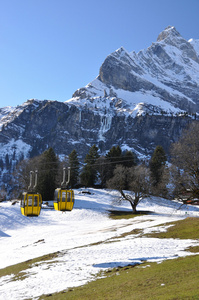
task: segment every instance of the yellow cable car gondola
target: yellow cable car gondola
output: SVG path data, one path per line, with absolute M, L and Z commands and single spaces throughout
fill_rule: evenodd
M 30 173 L 30 184 L 28 188 L 28 191 L 23 193 L 22 195 L 21 204 L 21 211 L 22 215 L 27 216 L 39 216 L 41 210 L 42 198 L 41 194 L 37 193 L 34 192 L 37 185 L 37 171 L 35 171 L 35 184 L 33 187 L 33 176 L 34 172 L 32 170 Z
M 54 209 L 60 211 L 70 211 L 73 209 L 74 203 L 74 191 L 70 189 L 68 189 L 68 185 L 70 180 L 70 168 L 68 168 L 68 180 L 66 183 L 65 176 L 66 170 L 67 169 L 63 168 L 63 181 L 61 184 L 61 188 L 57 188 L 55 191 L 54 196 Z

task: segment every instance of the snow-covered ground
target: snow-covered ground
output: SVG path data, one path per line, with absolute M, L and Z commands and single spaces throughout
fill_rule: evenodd
M 0 269 L 8 266 L 29 260 L 46 254 L 58 252 L 57 256 L 48 260 L 37 263 L 21 273 L 21 277 L 14 278 L 14 275 L 0 277 L 0 299 L 5 300 L 15 299 L 20 300 L 29 298 L 36 299 L 42 294 L 54 293 L 70 287 L 78 286 L 95 279 L 98 272 L 113 267 L 150 261 L 160 262 L 163 260 L 192 254 L 185 249 L 192 245 L 199 245 L 199 241 L 191 240 L 185 240 L 146 238 L 130 232 L 134 229 L 142 229 L 145 234 L 154 230 L 167 230 L 165 225 L 159 226 L 157 225 L 191 216 L 199 217 L 199 207 L 185 205 L 179 209 L 180 203 L 168 201 L 164 199 L 154 198 L 143 200 L 138 207 L 138 210 L 146 210 L 151 212 L 150 214 L 129 219 L 113 220 L 108 217 L 108 210 L 130 210 L 129 203 L 123 203 L 122 207 L 112 203 L 117 193 L 112 191 L 90 189 L 91 194 L 82 194 L 79 189 L 75 191 L 75 204 L 72 212 L 60 212 L 44 206 L 39 217 L 29 218 L 21 215 L 19 203 L 13 205 L 9 202 L 0 202 Z M 125 233 L 129 233 L 124 237 L 120 236 Z

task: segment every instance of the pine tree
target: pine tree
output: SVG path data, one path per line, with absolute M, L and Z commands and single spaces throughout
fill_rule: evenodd
M 120 160 L 122 153 L 121 148 L 118 146 L 113 146 L 109 151 L 106 156 L 106 158 L 113 162 L 115 162 L 120 161 Z
M 3 171 L 4 164 L 2 159 L 0 159 L 0 167 Z
M 96 181 L 97 177 L 97 173 L 96 162 L 99 157 L 98 152 L 98 147 L 95 145 L 93 145 L 90 149 L 88 154 L 86 156 L 85 161 L 85 165 L 82 172 L 80 176 L 81 178 L 81 184 L 82 184 L 87 187 L 93 187 Z
M 152 184 L 154 187 L 158 186 L 158 185 L 161 181 L 165 166 L 167 159 L 165 152 L 162 146 L 157 146 L 155 149 L 150 161 L 150 165 L 149 163 L 151 174 Z
M 52 200 L 54 195 L 54 191 L 56 187 L 56 178 L 58 170 L 58 160 L 53 149 L 51 148 L 50 148 L 44 152 L 40 157 L 39 163 L 38 174 L 38 180 L 37 191 L 41 194 L 44 201 Z
M 118 146 L 113 146 L 106 155 L 106 161 L 107 165 L 106 172 L 106 180 L 108 180 L 113 177 L 113 173 L 115 168 L 117 164 L 121 164 L 122 162 L 122 152 L 120 147 Z
M 137 161 L 138 161 L 136 154 L 131 151 L 130 152 L 129 150 L 125 152 L 122 157 L 122 165 L 126 167 L 132 167 L 137 165 Z
M 7 152 L 5 158 L 5 163 L 6 169 L 10 169 L 11 163 Z
M 69 158 L 69 166 L 71 169 L 70 178 L 70 182 L 69 184 L 71 187 L 72 188 L 76 186 L 78 182 L 79 172 L 79 163 L 77 154 L 76 150 L 74 150 L 70 153 Z

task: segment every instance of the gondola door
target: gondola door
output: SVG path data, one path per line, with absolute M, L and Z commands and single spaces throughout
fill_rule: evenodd
M 74 191 L 72 190 L 67 190 L 67 195 L 66 210 L 72 211 L 71 210 L 73 209 L 74 201 Z
M 65 211 L 66 209 L 66 192 L 67 194 L 66 190 L 61 190 L 61 193 L 60 198 L 61 196 L 60 201 L 60 209 L 61 211 Z

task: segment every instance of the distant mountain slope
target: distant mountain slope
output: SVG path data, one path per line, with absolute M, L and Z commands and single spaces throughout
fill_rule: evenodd
M 53 147 L 58 156 L 68 155 L 73 149 L 77 150 L 80 160 L 83 160 L 90 147 L 95 144 L 99 147 L 101 154 L 105 154 L 113 145 L 119 145 L 124 150 L 129 149 L 136 152 L 139 157 L 145 159 L 149 156 L 157 145 L 161 144 L 168 153 L 170 144 L 178 139 L 183 129 L 193 120 L 198 119 L 199 107 L 199 40 L 184 40 L 174 27 L 169 26 L 159 34 L 157 41 L 148 48 L 137 53 L 133 52 L 129 53 L 122 47 L 106 57 L 100 69 L 98 77 L 86 86 L 77 90 L 71 99 L 65 102 L 53 101 L 46 100 L 42 101 L 32 99 L 14 108 L 8 107 L 0 108 L 0 185 L 5 183 L 7 190 L 11 188 L 8 183 L 12 177 L 12 172 L 16 165 L 21 159 L 31 157 L 40 154 L 49 147 Z

